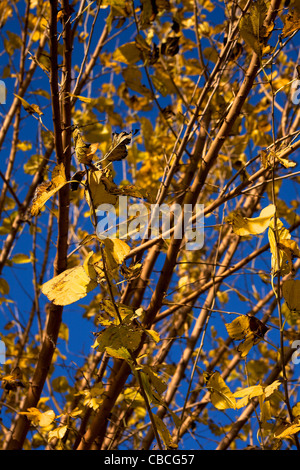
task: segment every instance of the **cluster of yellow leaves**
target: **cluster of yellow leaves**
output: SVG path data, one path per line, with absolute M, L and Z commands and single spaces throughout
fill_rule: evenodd
M 65 435 L 69 427 L 70 418 L 76 419 L 83 411 L 76 408 L 71 412 L 67 415 L 60 415 L 56 416 L 53 410 L 50 409 L 44 412 L 35 407 L 31 407 L 25 412 L 19 412 L 19 414 L 24 415 L 30 420 L 33 426 L 38 427 L 36 426 L 42 427 L 44 431 L 48 433 L 48 443 L 54 438 L 58 439 L 62 439 Z M 60 425 L 51 430 L 56 419 L 61 418 L 59 417 L 65 418 L 67 417 L 68 424 Z
M 268 400 L 281 384 L 279 380 L 274 381 L 272 384 L 265 386 L 261 384 L 244 388 L 233 393 L 231 391 L 218 371 L 211 373 L 204 373 L 204 379 L 207 387 L 211 394 L 211 402 L 218 410 L 233 409 L 239 409 L 248 405 L 253 398 L 258 398 L 261 408 L 262 415 L 264 420 L 271 419 L 270 406 Z

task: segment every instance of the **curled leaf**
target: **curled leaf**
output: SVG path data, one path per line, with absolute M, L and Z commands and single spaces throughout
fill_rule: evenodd
M 30 104 L 24 99 L 16 94 L 13 95 L 18 98 L 21 101 L 24 108 L 26 112 L 27 112 L 30 114 L 34 114 L 43 115 L 43 113 L 40 109 L 38 105 L 34 104 Z
M 125 132 L 117 133 L 113 133 L 113 140 L 111 145 L 108 151 L 103 158 L 103 159 L 107 160 L 111 162 L 114 161 L 118 161 L 122 160 L 127 157 L 128 151 L 126 146 L 131 143 L 131 138 L 139 131 L 136 130 L 129 133 Z
M 34 216 L 38 215 L 41 209 L 48 200 L 67 183 L 65 173 L 65 169 L 63 163 L 55 166 L 52 172 L 52 177 L 50 182 L 44 182 L 37 187 L 33 201 L 31 209 L 31 214 Z
M 254 218 L 249 218 L 243 217 L 239 214 L 233 214 L 228 222 L 232 224 L 233 230 L 236 234 L 240 236 L 257 235 L 262 233 L 268 228 L 270 221 L 273 217 L 276 209 L 274 205 L 270 203 L 270 205 L 263 209 L 258 217 Z
M 211 401 L 216 408 L 220 410 L 224 410 L 230 408 L 236 409 L 236 401 L 234 396 L 225 382 L 218 371 L 217 371 L 212 374 L 209 377 L 206 384 L 207 388 L 210 390 L 211 396 Z

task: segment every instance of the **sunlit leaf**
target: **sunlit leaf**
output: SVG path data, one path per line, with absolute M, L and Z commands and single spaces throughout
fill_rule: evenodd
M 120 324 L 118 325 L 111 325 L 107 327 L 104 331 L 100 332 L 95 342 L 93 348 L 97 347 L 101 351 L 105 352 L 106 346 L 116 350 L 123 347 L 126 349 L 133 351 L 139 346 L 141 339 L 142 334 L 142 330 L 136 329 L 129 325 Z
M 216 408 L 220 410 L 224 410 L 230 408 L 236 409 L 236 401 L 234 396 L 225 382 L 218 371 L 215 371 L 209 378 L 206 384 L 207 388 L 210 390 L 211 396 L 211 401 Z
M 53 430 L 49 431 L 48 436 L 48 442 L 50 442 L 52 438 L 58 439 L 62 439 L 65 435 L 67 431 L 68 427 L 67 425 L 62 425 Z
M 46 412 L 42 412 L 36 408 L 35 407 L 31 407 L 30 409 L 29 407 L 27 412 L 19 412 L 19 414 L 26 415 L 27 417 L 34 425 L 43 427 L 47 427 L 53 422 L 55 418 L 55 414 L 53 410 L 47 410 Z
M 292 438 L 294 434 L 295 434 L 300 431 L 300 422 L 299 418 L 296 418 L 294 422 L 290 424 L 283 424 L 279 425 L 274 433 L 274 437 L 278 439 L 285 439 Z
M 34 114 L 43 115 L 43 113 L 40 109 L 36 104 L 30 104 L 23 98 L 15 94 L 14 94 L 22 103 L 23 106 L 26 112 L 27 112 L 30 114 Z
M 124 241 L 120 239 L 114 238 L 115 239 L 106 238 L 104 241 L 105 251 L 104 251 L 107 263 L 110 270 L 113 270 L 123 263 L 126 256 L 130 251 L 130 246 Z
M 12 370 L 10 374 L 1 377 L 1 379 L 3 383 L 3 388 L 8 391 L 13 391 L 17 390 L 18 387 L 24 388 L 25 386 L 23 382 L 22 373 L 19 365 Z
M 165 445 L 168 449 L 173 448 L 171 449 L 176 449 L 179 445 L 175 444 L 169 431 L 166 425 L 162 420 L 160 417 L 155 414 L 153 414 L 153 418 L 158 431 Z
M 97 281 L 88 276 L 83 266 L 76 266 L 65 271 L 43 284 L 41 289 L 44 295 L 55 304 L 65 306 L 73 303 L 84 297 L 97 286 Z
M 31 212 L 32 216 L 38 215 L 41 209 L 47 201 L 49 199 L 67 183 L 65 173 L 65 169 L 63 163 L 55 166 L 52 172 L 52 177 L 50 182 L 45 182 L 38 186 L 32 203 Z
M 257 235 L 262 233 L 268 228 L 270 221 L 274 215 L 276 210 L 275 206 L 271 204 L 262 210 L 259 216 L 255 218 L 249 218 L 243 217 L 238 214 L 233 214 L 233 220 L 229 221 L 232 224 L 233 230 L 236 234 L 240 236 Z
M 84 142 L 80 132 L 78 128 L 76 126 L 73 132 L 73 137 L 75 149 L 75 153 L 79 163 L 88 164 L 90 164 L 98 148 L 98 144 L 97 143 L 93 144 L 88 144 Z
M 249 317 L 245 315 L 241 315 L 236 318 L 230 323 L 226 323 L 225 325 L 227 330 L 228 335 L 233 339 L 236 340 L 240 340 L 244 338 L 245 336 L 249 331 Z
M 285 240 L 291 239 L 291 235 L 289 231 L 284 227 L 280 219 L 276 219 L 276 236 L 275 233 L 274 219 L 271 220 L 268 232 L 268 235 L 272 257 L 271 260 L 272 272 L 274 276 L 280 271 L 281 275 L 288 274 L 291 270 L 291 266 L 288 256 L 287 257 L 288 251 L 279 248 L 281 247 L 276 244 L 278 243 L 284 246 Z

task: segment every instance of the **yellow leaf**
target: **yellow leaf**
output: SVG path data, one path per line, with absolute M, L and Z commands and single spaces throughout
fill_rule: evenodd
M 133 351 L 139 346 L 141 339 L 142 334 L 142 330 L 135 329 L 131 326 L 125 324 L 121 324 L 117 325 L 111 325 L 99 334 L 93 346 L 95 348 L 97 347 L 100 351 L 104 352 L 107 347 L 117 350 L 123 347 L 129 350 Z
M 263 339 L 264 335 L 268 330 L 267 326 L 254 316 L 242 315 L 239 316 L 229 324 L 225 324 L 229 336 L 235 340 L 243 339 L 244 341 L 240 343 L 237 349 L 241 353 L 241 357 L 245 357 L 253 346 Z
M 173 441 L 172 437 L 167 427 L 160 417 L 155 414 L 153 414 L 153 418 L 158 431 L 164 443 L 167 448 L 172 448 L 174 449 L 178 447 Z
M 251 5 L 248 13 L 242 17 L 239 25 L 240 29 L 240 33 L 244 40 L 255 53 L 261 58 L 263 48 L 265 44 L 265 40 L 267 37 L 269 32 L 264 25 L 264 21 L 266 17 L 267 11 L 267 6 L 265 0 L 258 0 Z
M 55 418 L 55 414 L 53 410 L 49 410 L 40 414 L 39 421 L 39 425 L 42 427 L 46 427 L 50 425 L 53 421 Z
M 68 95 L 73 98 L 76 98 L 83 102 L 84 102 L 89 104 L 93 102 L 93 99 L 92 98 L 88 98 L 83 96 L 77 95 L 70 93 Z
M 142 56 L 141 52 L 137 46 L 135 42 L 129 42 L 125 44 L 124 44 L 114 51 L 112 58 L 117 61 L 120 62 L 127 64 L 127 65 L 134 64 L 140 60 L 141 60 Z
M 255 335 L 253 333 L 249 333 L 251 334 L 247 335 L 243 342 L 241 342 L 238 346 L 237 350 L 240 352 L 241 356 L 242 357 L 246 357 L 249 352 L 254 345 L 255 344 L 258 342 L 256 339 Z
M 19 96 L 15 94 L 13 95 L 18 98 L 22 103 L 23 107 L 24 107 L 25 111 L 31 114 L 37 113 L 39 115 L 43 115 L 43 113 L 40 109 L 36 104 L 29 104 L 26 100 Z
M 267 398 L 273 394 L 275 390 L 276 391 L 281 385 L 281 382 L 278 380 L 276 380 L 269 385 L 264 388 L 265 397 Z
M 282 290 L 283 296 L 287 305 L 291 312 L 295 312 L 295 311 L 300 313 L 300 280 L 295 280 L 291 279 L 283 282 L 282 286 Z
M 241 216 L 237 214 L 233 215 L 232 226 L 233 224 L 233 230 L 236 234 L 240 236 L 257 235 L 263 233 L 268 227 L 271 219 L 274 215 L 276 209 L 273 203 L 262 210 L 259 217 L 253 218 L 246 218 Z
M 274 220 L 271 221 L 269 226 L 268 235 L 272 257 L 271 260 L 272 272 L 275 276 L 280 270 L 281 275 L 288 274 L 291 270 L 291 268 L 286 252 L 278 247 L 276 242 L 283 244 L 285 240 L 291 239 L 291 235 L 289 231 L 284 227 L 280 219 L 277 219 L 276 236 L 275 235 L 275 231 Z M 278 260 L 277 247 L 279 252 L 279 258 Z
M 106 238 L 104 241 L 105 249 L 104 253 L 105 253 L 106 260 L 108 264 L 108 267 L 112 270 L 122 264 L 126 256 L 130 251 L 130 246 L 124 241 L 116 238 L 112 239 Z
M 261 395 L 265 392 L 264 391 L 263 387 L 260 385 L 255 385 L 257 386 L 248 387 L 238 391 L 233 394 L 235 398 L 241 398 L 241 400 L 238 400 L 236 404 L 238 409 L 247 405 L 248 404 L 250 399 Z
M 65 173 L 65 169 L 63 163 L 55 166 L 52 172 L 52 177 L 50 182 L 45 182 L 38 186 L 33 201 L 31 209 L 31 214 L 34 216 L 38 215 L 39 212 L 46 202 L 49 199 L 67 183 Z
M 31 258 L 24 254 L 20 254 L 22 253 L 14 255 L 11 259 L 11 261 L 16 264 L 22 264 L 31 263 Z
M 288 36 L 295 31 L 299 30 L 300 28 L 300 13 L 295 9 L 293 9 L 289 14 L 284 17 L 284 25 L 282 33 L 283 38 Z
M 3 295 L 8 295 L 10 290 L 10 287 L 8 283 L 4 278 L 0 278 L 0 293 Z
M 83 266 L 77 266 L 66 270 L 57 276 L 56 276 L 42 285 L 42 291 L 48 298 L 51 301 L 56 305 L 61 305 L 63 306 L 71 304 L 86 296 L 88 292 L 92 291 L 97 285 L 96 281 L 88 276 Z
M 230 323 L 225 324 L 226 329 L 228 334 L 231 338 L 235 340 L 239 340 L 243 339 L 249 330 L 249 319 L 250 318 L 245 315 L 240 315 Z
M 156 343 L 160 341 L 160 337 L 159 333 L 158 333 L 154 330 L 147 329 L 146 332 Z
M 78 161 L 80 163 L 86 164 L 90 164 L 92 160 L 93 155 L 94 154 L 90 152 L 90 144 L 85 143 L 78 128 L 73 129 L 73 137 L 75 149 L 75 153 Z
M 274 437 L 278 439 L 285 439 L 290 438 L 296 433 L 300 431 L 300 422 L 299 418 L 296 418 L 294 422 L 291 424 L 281 424 L 276 430 L 274 434 Z
M 68 428 L 67 424 L 62 426 L 59 426 L 59 427 L 51 431 L 49 431 L 48 436 L 48 442 L 49 442 L 54 438 L 58 439 L 62 439 L 64 436 Z
M 43 413 L 35 407 L 31 407 L 30 409 L 29 407 L 27 412 L 19 412 L 19 414 L 26 415 L 27 415 L 28 419 L 35 425 L 37 426 L 38 425 L 42 427 L 46 427 L 50 425 L 54 420 L 55 418 L 55 414 L 53 410 L 49 410 Z
M 220 410 L 231 408 L 236 409 L 236 401 L 234 396 L 225 382 L 218 371 L 215 371 L 209 378 L 206 385 L 209 390 L 210 390 L 211 394 L 211 401 L 216 408 Z
M 90 191 L 86 190 L 85 195 L 87 201 L 90 207 L 94 207 L 95 211 L 101 204 L 110 204 L 115 205 L 117 201 L 117 196 L 107 191 L 105 185 L 103 181 L 103 172 L 100 170 L 89 170 L 88 175 L 88 180 L 89 190 Z

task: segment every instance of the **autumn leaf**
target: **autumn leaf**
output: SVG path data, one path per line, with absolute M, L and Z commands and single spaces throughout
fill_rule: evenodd
M 107 264 L 110 270 L 112 271 L 122 264 L 124 260 L 130 251 L 130 246 L 124 241 L 117 238 L 111 239 L 107 237 L 104 241 L 104 245 L 105 249 L 104 252 Z
M 49 410 L 45 412 L 41 412 L 41 411 L 34 407 L 28 408 L 28 411 L 24 412 L 19 412 L 19 414 L 24 415 L 26 415 L 29 420 L 36 426 L 47 427 L 53 422 L 55 418 L 55 414 L 53 410 Z
M 280 387 L 281 383 L 278 379 L 271 384 L 267 386 L 262 385 L 258 385 L 247 387 L 243 389 L 237 391 L 233 394 L 235 398 L 241 398 L 236 403 L 238 409 L 242 407 L 247 406 L 250 400 L 257 397 L 262 397 L 261 404 L 264 400 L 269 399 L 276 390 Z
M 95 209 L 102 204 L 110 204 L 115 205 L 117 201 L 117 196 L 107 191 L 103 179 L 104 175 L 103 171 L 99 170 L 88 170 L 88 188 L 90 189 L 85 191 L 85 196 L 88 203 L 90 207 Z
M 155 414 L 153 414 L 153 418 L 158 431 L 167 449 L 176 449 L 179 445 L 175 444 L 169 431 L 166 425 L 160 417 Z
M 140 61 L 142 57 L 141 51 L 140 51 L 135 42 L 129 42 L 125 44 L 124 44 L 114 51 L 113 56 L 112 56 L 114 60 L 127 64 L 127 65 L 134 64 Z
M 88 292 L 92 291 L 97 285 L 97 281 L 89 277 L 83 266 L 76 266 L 65 271 L 43 284 L 41 289 L 44 295 L 56 305 L 61 305 L 63 306 L 71 304 L 86 296 Z
M 294 437 L 292 436 L 300 431 L 300 420 L 298 416 L 294 421 L 293 423 L 283 423 L 279 425 L 274 433 L 274 437 L 278 439 L 289 439 Z
M 286 241 L 291 239 L 291 235 L 289 231 L 285 228 L 281 220 L 277 218 L 276 221 L 276 228 L 275 230 L 274 220 L 271 221 L 268 231 L 268 237 L 270 245 L 270 250 L 272 255 L 271 262 L 272 274 L 276 275 L 279 271 L 282 276 L 283 275 L 290 273 L 292 268 L 291 263 L 291 253 Z M 296 245 L 289 245 L 292 246 L 294 250 Z
M 248 13 L 242 17 L 239 25 L 240 31 L 241 36 L 252 50 L 260 57 L 262 56 L 262 52 L 268 36 L 272 30 L 273 26 L 268 29 L 264 26 L 264 22 L 266 17 L 267 11 L 267 2 L 264 0 L 257 0 L 253 2 Z
M 80 132 L 78 128 L 76 126 L 73 132 L 73 137 L 75 149 L 75 153 L 78 161 L 80 163 L 86 164 L 90 164 L 98 148 L 98 144 L 88 144 L 84 142 Z
M 120 348 L 124 348 L 128 350 L 134 351 L 139 346 L 141 339 L 142 333 L 142 329 L 137 329 L 133 326 L 124 324 L 117 325 L 110 325 L 103 331 L 98 335 L 94 344 L 93 347 L 98 349 L 100 351 L 104 352 L 107 347 L 117 350 Z
M 273 217 L 275 213 L 276 207 L 272 204 L 262 210 L 259 216 L 255 218 L 249 218 L 243 217 L 239 214 L 232 214 L 228 220 L 228 221 L 232 226 L 233 230 L 236 234 L 240 236 L 257 235 L 262 233 L 268 228 L 270 221 Z
M 216 408 L 220 410 L 224 410 L 230 408 L 236 409 L 236 402 L 234 396 L 217 370 L 213 373 L 208 375 L 208 378 L 205 378 L 206 382 L 206 386 L 211 394 L 211 402 Z
M 130 144 L 132 137 L 139 131 L 137 130 L 128 133 L 124 131 L 120 133 L 113 133 L 113 138 L 112 143 L 109 149 L 105 155 L 104 154 L 103 160 L 107 160 L 111 162 L 114 161 L 118 161 L 122 160 L 127 157 L 128 154 L 127 145 Z
M 291 279 L 283 282 L 282 287 L 282 293 L 286 303 L 288 307 L 291 312 L 296 312 L 300 313 L 300 280 L 298 280 Z
M 67 183 L 65 173 L 65 169 L 63 163 L 59 164 L 60 165 L 55 166 L 52 172 L 52 177 L 50 182 L 45 182 L 38 186 L 33 200 L 31 210 L 31 214 L 34 216 L 38 215 L 41 209 L 48 200 Z
M 58 427 L 53 430 L 49 431 L 48 436 L 48 442 L 49 442 L 53 439 L 62 439 L 65 435 L 68 429 L 68 427 L 67 425 L 63 425 Z
M 21 101 L 24 108 L 26 112 L 27 112 L 30 114 L 38 114 L 39 116 L 43 115 L 43 113 L 40 109 L 38 105 L 34 104 L 29 104 L 26 100 L 19 96 L 15 94 L 13 95 L 18 98 Z
M 296 10 L 298 9 L 293 9 L 289 14 L 284 17 L 284 26 L 282 32 L 282 37 L 284 38 L 288 36 L 294 32 L 299 30 L 300 28 L 300 12 Z
M 235 340 L 243 340 L 238 346 L 237 348 L 241 355 L 241 357 L 245 357 L 253 346 L 262 340 L 265 334 L 269 328 L 257 318 L 253 316 L 247 315 L 240 315 L 230 323 L 226 323 L 225 326 L 230 337 Z
M 25 388 L 22 377 L 22 373 L 20 367 L 18 366 L 12 370 L 10 374 L 1 377 L 1 379 L 3 383 L 3 388 L 8 391 L 16 391 L 18 387 Z

